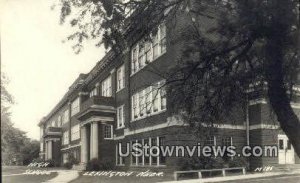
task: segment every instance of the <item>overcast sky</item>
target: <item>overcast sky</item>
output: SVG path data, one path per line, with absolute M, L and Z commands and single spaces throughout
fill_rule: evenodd
M 30 138 L 39 139 L 39 129 L 37 125 L 40 119 L 49 113 L 51 109 L 55 106 L 79 74 L 88 72 L 104 54 L 104 50 L 96 47 L 91 43 L 85 46 L 84 51 L 78 55 L 74 54 L 70 43 L 62 43 L 70 31 L 70 27 L 59 25 L 59 12 L 50 10 L 53 0 L 0 0 L 1 34 L 1 68 L 10 81 L 8 88 L 9 92 L 14 96 L 16 103 L 11 109 L 12 115 L 12 120 L 17 127 L 26 132 Z

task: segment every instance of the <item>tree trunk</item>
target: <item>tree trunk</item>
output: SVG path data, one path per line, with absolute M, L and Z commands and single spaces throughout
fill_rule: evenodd
M 292 108 L 290 102 L 284 83 L 283 61 L 284 61 L 283 47 L 283 43 L 282 39 L 279 35 L 275 35 L 267 39 L 265 50 L 265 54 L 266 61 L 265 65 L 266 69 L 266 79 L 268 83 L 268 96 L 272 107 L 275 113 L 280 124 L 281 128 L 285 133 L 289 139 L 294 148 L 299 158 L 300 156 L 300 122 L 298 118 Z

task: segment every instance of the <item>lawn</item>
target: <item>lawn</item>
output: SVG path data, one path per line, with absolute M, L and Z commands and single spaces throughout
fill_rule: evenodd
M 58 174 L 56 173 L 52 173 L 49 175 L 22 175 L 26 170 L 31 169 L 25 166 L 3 166 L 2 169 L 2 183 L 40 183 L 49 180 L 53 178 Z
M 8 176 L 2 175 L 2 183 L 40 183 L 51 179 L 58 175 L 56 174 L 58 173 L 52 173 L 49 175 L 16 175 Z

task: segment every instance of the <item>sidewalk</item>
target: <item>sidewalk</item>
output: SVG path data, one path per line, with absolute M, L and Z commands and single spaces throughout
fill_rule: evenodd
M 75 170 L 54 170 L 51 172 L 57 172 L 58 174 L 58 176 L 57 176 L 52 179 L 42 183 L 67 183 L 75 179 L 79 176 L 79 172 Z
M 201 183 L 216 182 L 229 181 L 236 180 L 249 179 L 267 177 L 282 175 L 285 175 L 300 174 L 300 171 L 295 171 L 293 172 L 274 172 L 260 173 L 241 175 L 232 176 L 220 177 L 209 178 L 199 179 L 181 180 L 177 181 L 173 181 L 159 182 L 160 183 L 179 183 L 177 182 L 184 183 Z

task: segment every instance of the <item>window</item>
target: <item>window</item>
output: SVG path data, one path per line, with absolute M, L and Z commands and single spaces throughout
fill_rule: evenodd
M 159 91 L 158 88 L 159 88 L 158 85 L 155 85 L 153 88 L 153 95 L 152 93 L 153 99 L 153 112 L 157 112 L 159 110 L 159 106 L 160 100 L 159 101 L 160 97 L 160 92 L 157 91 Z
M 164 156 L 163 155 L 160 147 L 159 160 L 159 164 L 162 165 L 166 164 L 166 157 Z M 159 146 L 161 147 L 165 147 L 165 137 L 159 137 Z
M 40 127 L 40 138 L 42 138 L 44 134 L 44 130 L 43 127 Z
M 41 142 L 40 145 L 40 152 L 43 152 L 43 144 L 45 143 Z
M 76 114 L 80 111 L 79 103 L 80 101 L 79 102 L 79 97 L 77 97 L 71 104 L 71 116 L 75 115 Z
M 125 86 L 125 68 L 123 64 L 117 71 L 117 91 L 118 91 L 124 88 Z
M 157 165 L 158 161 L 158 158 L 160 157 L 155 157 L 154 156 L 150 157 L 151 159 L 151 165 Z M 157 142 L 157 138 L 151 138 L 151 147 L 156 146 L 158 146 Z M 156 152 L 157 149 L 154 149 L 153 152 L 153 154 L 157 154 L 157 150 Z
M 133 115 L 132 115 L 134 119 L 138 118 L 138 96 L 136 95 L 135 94 L 132 98 L 133 105 L 132 103 L 133 110 L 131 111 L 133 111 Z
M 121 166 L 121 165 L 125 165 L 125 157 L 121 156 L 120 157 L 119 151 L 119 147 L 121 152 L 122 150 L 122 144 L 120 143 L 119 142 L 116 146 L 116 165 Z
M 53 120 L 51 123 L 51 127 L 56 127 L 56 122 Z
M 146 113 L 149 114 L 151 113 L 152 103 L 152 96 L 151 96 L 152 94 L 151 89 L 152 91 L 152 87 L 147 87 L 145 90 L 145 97 L 146 105 L 145 103 L 146 107 Z
M 280 139 L 279 142 L 279 149 L 282 150 L 284 149 L 284 143 L 282 139 Z
M 137 46 L 133 49 L 132 54 L 132 73 L 138 72 L 137 71 L 139 67 L 138 66 L 137 59 L 138 61 L 137 56 L 138 55 L 137 52 L 138 47 Z
M 139 104 L 139 113 L 140 111 L 139 115 L 142 117 L 144 115 L 145 111 L 145 101 L 144 94 L 144 90 L 143 90 L 139 92 L 139 100 L 138 98 Z
M 208 136 L 206 139 L 204 144 L 206 145 L 204 146 L 215 146 L 216 145 L 216 141 L 215 136 Z
M 111 125 L 104 125 L 104 139 L 112 139 L 113 137 L 113 126 Z
M 59 115 L 58 117 L 57 124 L 58 122 L 58 127 L 61 127 L 62 125 L 62 115 Z
M 161 110 L 167 109 L 166 108 L 166 94 L 165 87 L 162 87 L 160 90 L 161 104 Z
M 147 150 L 147 153 L 145 153 L 144 151 L 144 165 L 150 165 L 150 149 L 149 147 Z M 149 138 L 148 139 L 144 139 L 144 147 L 147 146 L 149 146 L 150 148 Z M 147 154 L 148 156 L 145 155 Z
M 133 155 L 137 152 L 134 150 L 131 151 L 135 153 L 131 153 L 131 165 L 137 165 L 137 156 Z M 131 141 L 131 149 L 133 146 L 136 142 L 135 140 L 133 141 Z
M 66 130 L 63 134 L 63 142 L 62 140 L 63 144 L 64 145 L 70 144 L 69 143 L 69 132 L 67 131 Z
M 162 87 L 163 83 L 164 82 L 158 82 L 153 85 L 146 88 L 137 92 L 133 95 L 132 96 L 132 120 L 134 120 L 145 117 L 146 116 L 152 115 L 158 112 L 166 110 L 166 92 L 164 88 Z
M 96 86 L 89 94 L 90 97 L 97 96 L 98 94 Z
M 67 163 L 68 162 L 69 154 L 67 153 L 63 153 L 63 163 Z
M 111 80 L 111 76 L 109 76 L 109 77 L 105 79 L 102 83 L 102 96 L 109 97 L 113 96 L 112 95 L 112 89 Z
M 80 128 L 79 124 L 74 126 L 71 128 L 71 141 L 72 141 L 76 140 L 80 138 Z
M 223 137 L 222 140 L 222 146 L 227 146 L 225 147 L 232 146 L 232 137 Z
M 150 137 L 152 138 L 147 138 L 139 140 L 134 140 L 130 142 L 131 148 L 131 152 L 135 152 L 136 153 L 131 153 L 131 165 L 135 166 L 139 165 L 140 166 L 156 166 L 165 165 L 166 163 L 166 157 L 164 157 L 161 151 L 157 152 L 156 150 L 160 149 L 160 146 L 165 146 L 165 137 Z M 137 144 L 135 143 L 143 145 L 141 146 L 143 147 L 148 146 L 147 151 L 147 153 L 146 154 L 145 151 L 147 149 L 143 149 L 143 155 L 141 156 L 135 156 L 134 154 L 139 152 L 134 150 L 133 147 L 134 144 Z M 157 148 L 153 148 L 152 150 L 153 154 L 158 154 L 158 156 L 155 155 L 151 156 L 150 152 L 150 148 L 154 146 L 159 147 Z
M 64 124 L 68 122 L 69 120 L 69 110 L 65 110 L 62 116 L 62 123 Z
M 143 165 L 143 154 L 142 156 L 138 156 L 137 159 L 138 166 L 139 165 Z M 137 143 L 141 145 L 143 145 L 143 144 L 142 140 L 137 140 Z M 142 147 L 144 146 L 139 146 Z
M 232 146 L 232 137 L 223 137 L 222 140 L 222 145 L 223 147 L 227 147 Z M 231 152 L 227 151 L 227 148 L 226 151 L 225 150 L 223 157 L 222 157 L 226 162 L 229 158 L 233 159 L 233 156 L 231 156 L 227 155 Z
M 123 105 L 117 108 L 117 127 L 120 128 L 124 127 L 125 126 L 124 123 L 124 105 Z
M 158 31 L 154 34 L 149 37 L 151 37 L 151 41 L 145 41 L 144 39 L 136 44 L 133 48 L 131 52 L 132 58 L 131 62 L 132 67 L 131 71 L 132 75 L 141 69 L 147 64 L 151 62 L 166 52 L 166 27 L 164 23 L 158 27 Z
M 287 140 L 287 150 L 291 150 L 292 145 L 291 144 L 289 140 Z

